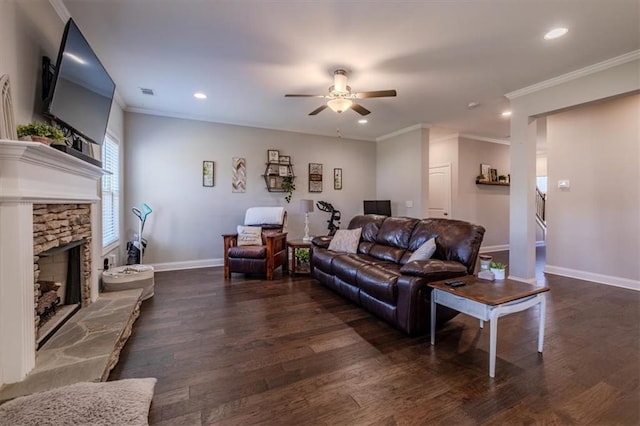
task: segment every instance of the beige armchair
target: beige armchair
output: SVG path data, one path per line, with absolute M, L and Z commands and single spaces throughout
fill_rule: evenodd
M 224 279 L 231 279 L 231 272 L 250 274 L 265 274 L 267 280 L 272 280 L 276 269 L 282 267 L 283 274 L 288 269 L 287 246 L 286 239 L 287 235 L 284 229 L 286 218 L 286 211 L 281 207 L 255 207 L 247 209 L 245 216 L 244 226 L 239 226 L 237 234 L 222 234 L 224 241 Z

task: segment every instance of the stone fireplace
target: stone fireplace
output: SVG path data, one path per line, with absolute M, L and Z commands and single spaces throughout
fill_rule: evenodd
M 33 204 L 34 279 L 35 311 L 35 322 L 38 347 L 69 317 L 77 311 L 76 307 L 87 307 L 91 302 L 91 210 L 91 204 Z
M 22 381 L 35 365 L 37 328 L 40 322 L 36 315 L 37 282 L 39 278 L 39 261 L 53 248 L 80 241 L 83 247 L 80 251 L 81 267 L 81 303 L 84 307 L 98 298 L 98 268 L 100 264 L 100 239 L 95 237 L 100 235 L 99 180 L 103 174 L 102 169 L 40 143 L 0 140 L 0 348 L 0 385 Z

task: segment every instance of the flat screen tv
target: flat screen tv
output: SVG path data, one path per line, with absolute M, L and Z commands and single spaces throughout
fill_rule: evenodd
M 88 141 L 97 144 L 102 144 L 105 134 L 115 88 L 115 84 L 81 32 L 73 20 L 69 19 L 65 27 L 58 55 L 53 78 L 48 88 L 45 101 L 45 114 L 64 127 Z
M 363 203 L 364 210 L 364 214 L 374 214 L 387 216 L 391 216 L 391 207 L 390 200 L 364 200 Z

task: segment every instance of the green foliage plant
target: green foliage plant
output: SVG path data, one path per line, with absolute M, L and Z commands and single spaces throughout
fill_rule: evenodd
M 288 193 L 285 195 L 285 199 L 287 203 L 290 203 L 293 193 L 294 190 L 296 189 L 293 176 L 285 176 L 282 180 L 282 188 L 285 193 Z
M 60 142 L 65 140 L 65 136 L 61 130 L 53 126 L 43 123 L 34 122 L 29 124 L 17 126 L 17 133 L 19 137 L 30 136 L 35 136 L 47 138 L 56 141 Z
M 506 269 L 507 265 L 500 262 L 496 262 L 492 261 L 490 265 L 490 268 L 497 269 Z
M 301 248 L 296 250 L 296 257 L 299 263 L 308 263 L 310 260 L 310 252 L 308 248 Z

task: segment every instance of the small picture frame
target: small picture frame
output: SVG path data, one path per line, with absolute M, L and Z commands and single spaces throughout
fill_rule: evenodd
M 277 150 L 268 150 L 268 162 L 278 163 L 279 161 L 279 151 Z
M 291 161 L 290 156 L 286 155 L 280 155 L 279 158 L 279 163 L 282 164 L 286 165 L 290 165 Z
M 334 190 L 342 190 L 342 168 L 334 168 Z
M 480 164 L 480 173 L 483 177 L 484 175 L 484 180 L 489 181 L 491 176 L 491 166 L 487 164 Z
M 280 165 L 279 168 L 279 176 L 285 177 L 289 175 L 289 173 L 288 166 L 284 165 Z
M 492 169 L 494 168 L 490 169 L 490 181 L 493 182 L 497 182 L 498 180 L 498 174 L 497 169 Z
M 214 161 L 203 161 L 202 176 L 202 185 L 205 187 L 214 187 Z

